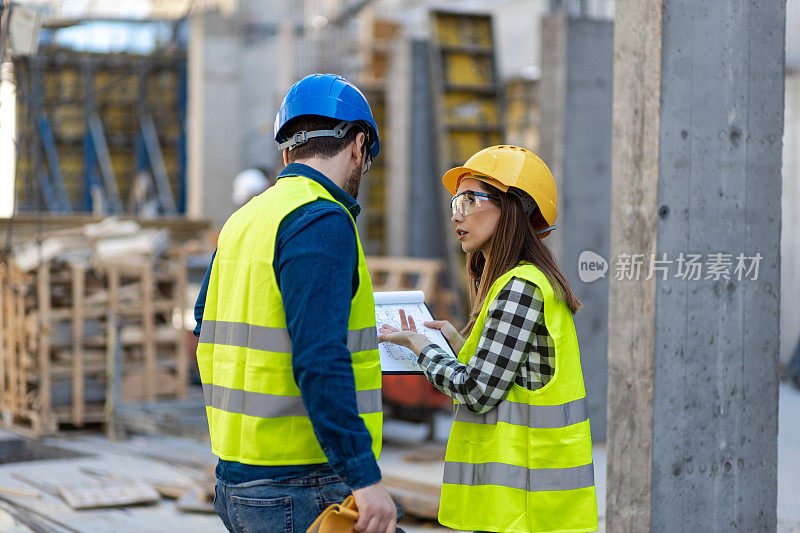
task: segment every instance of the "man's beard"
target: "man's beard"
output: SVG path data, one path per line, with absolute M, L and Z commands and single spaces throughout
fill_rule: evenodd
M 346 179 L 344 185 L 343 190 L 355 199 L 357 199 L 361 180 L 363 175 L 363 170 L 365 161 L 363 159 L 361 163 L 356 167 Z

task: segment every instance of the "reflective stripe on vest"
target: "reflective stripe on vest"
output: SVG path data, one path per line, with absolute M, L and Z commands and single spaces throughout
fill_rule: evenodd
M 203 394 L 206 407 L 211 407 L 227 412 L 263 418 L 273 418 L 297 416 L 305 417 L 307 414 L 301 396 L 285 396 L 239 390 L 212 384 L 203 384 Z M 356 391 L 359 414 L 381 413 L 381 389 L 366 390 Z
M 443 483 L 477 486 L 482 485 L 493 485 L 529 491 L 552 491 L 573 490 L 594 486 L 594 475 L 592 463 L 575 467 L 567 468 L 528 469 L 524 467 L 500 463 L 481 463 L 477 464 L 461 462 L 445 462 Z
M 287 329 L 258 326 L 243 323 L 208 320 L 203 322 L 199 342 L 212 344 L 234 346 L 279 353 L 292 353 L 291 341 Z M 377 338 L 373 327 L 348 331 L 347 347 L 350 352 L 358 352 L 378 349 Z
M 455 421 L 480 424 L 495 424 L 499 422 L 536 428 L 562 428 L 588 420 L 588 405 L 585 397 L 560 405 L 533 405 L 508 401 L 503 401 L 494 409 L 482 414 L 473 413 L 460 405 L 456 406 Z

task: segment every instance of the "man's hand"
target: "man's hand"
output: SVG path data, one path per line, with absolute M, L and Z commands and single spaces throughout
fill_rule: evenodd
M 354 530 L 369 533 L 395 533 L 397 513 L 396 507 L 383 484 L 380 482 L 352 491 L 359 516 Z

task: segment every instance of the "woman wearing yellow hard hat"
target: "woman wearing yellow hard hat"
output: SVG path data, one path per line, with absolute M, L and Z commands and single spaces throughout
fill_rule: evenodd
M 413 320 L 401 313 L 402 331 L 384 324 L 378 342 L 391 342 L 411 348 L 418 356 L 418 362 L 433 385 L 456 400 L 454 423 L 448 441 L 439 512 L 440 523 L 456 529 L 496 532 L 572 532 L 595 531 L 598 527 L 588 414 L 577 339 L 572 316 L 581 306 L 542 238 L 555 229 L 557 194 L 552 174 L 540 158 L 524 148 L 500 144 L 479 151 L 464 164 L 445 173 L 442 184 L 452 193 L 452 222 L 467 259 L 471 312 L 463 336 L 447 321 L 426 322 L 425 326 L 440 329 L 459 356 L 452 358 L 416 330 Z

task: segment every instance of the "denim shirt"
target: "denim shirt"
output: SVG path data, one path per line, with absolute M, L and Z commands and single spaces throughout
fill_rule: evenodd
M 346 344 L 351 301 L 358 286 L 356 235 L 351 220 L 340 205 L 326 200 L 317 200 L 300 207 L 285 217 L 278 229 L 273 267 L 281 294 L 293 350 L 292 357 L 293 373 L 317 438 L 332 468 L 354 490 L 380 481 L 381 475 L 371 447 L 371 437 L 358 413 L 351 356 Z M 303 476 L 316 469 L 320 465 L 263 466 L 220 460 L 217 467 L 217 476 L 225 483 L 240 483 L 264 479 L 279 480 Z M 320 184 L 356 218 L 361 207 L 354 199 L 321 173 L 306 165 L 291 162 L 278 176 L 304 176 Z M 193 333 L 199 337 L 211 268 L 209 264 L 195 307 L 196 327 Z

